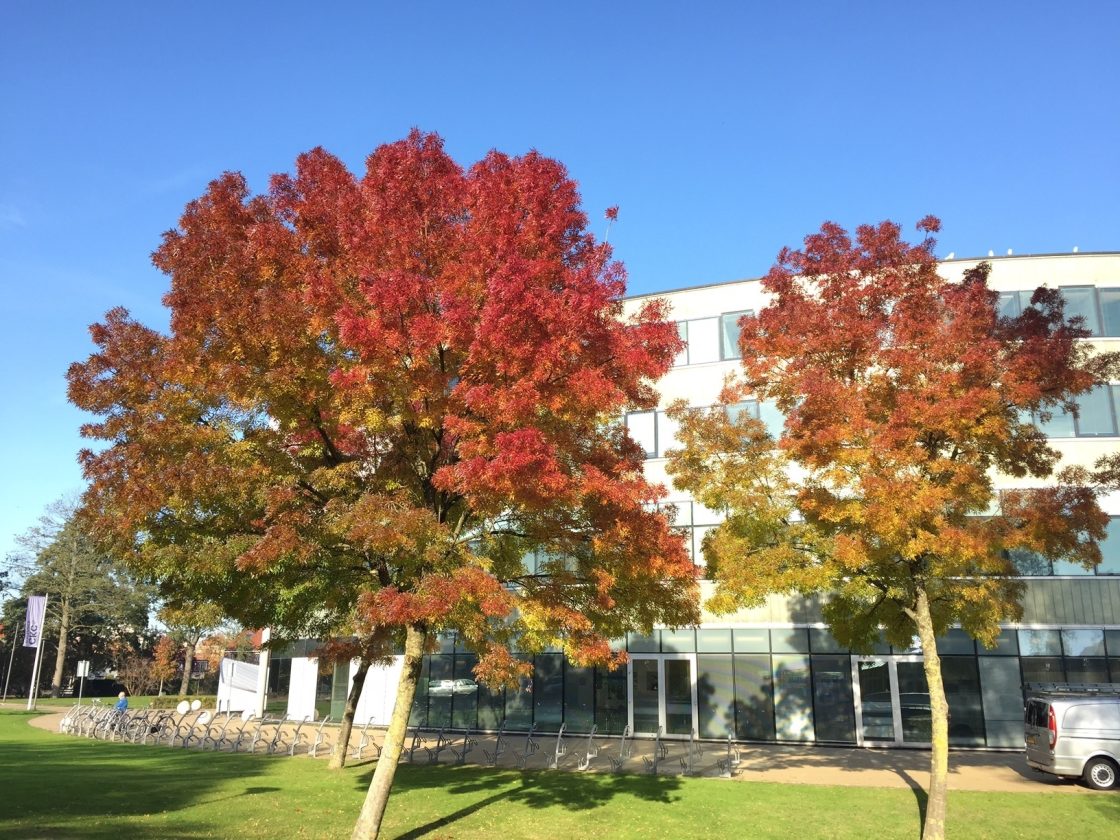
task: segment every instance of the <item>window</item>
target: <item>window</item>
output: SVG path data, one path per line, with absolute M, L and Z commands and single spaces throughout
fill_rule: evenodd
M 754 314 L 749 310 L 726 313 L 719 316 L 677 322 L 678 335 L 686 344 L 674 361 L 674 366 L 680 366 L 700 364 L 741 358 L 738 343 L 740 332 L 738 321 L 743 315 Z
M 687 321 L 677 322 L 678 334 L 679 338 L 684 342 L 684 346 L 677 355 L 674 361 L 674 366 L 683 366 L 689 364 L 689 333 Z
M 689 321 L 687 326 L 689 343 L 688 351 L 689 365 L 720 361 L 719 318 L 714 317 Z
M 1020 291 L 1000 292 L 998 301 L 997 310 L 1000 317 L 1009 318 L 1016 318 L 1029 306 L 1033 292 L 1029 290 Z
M 1036 425 L 1049 438 L 1078 437 L 1104 437 L 1117 435 L 1117 417 L 1120 413 L 1120 386 L 1110 385 L 1101 385 L 1082 395 L 1077 400 L 1078 414 L 1076 418 L 1060 408 L 1051 409 L 1051 417 L 1043 422 L 1040 415 L 1035 414 L 1033 418 Z
M 658 426 L 657 434 L 658 450 L 659 457 L 666 457 L 668 451 L 681 447 L 678 440 L 679 426 L 679 421 L 669 417 L 665 412 L 658 412 L 657 422 Z
M 1120 336 L 1120 289 L 1112 288 L 1110 289 L 1098 289 L 1100 307 L 1102 318 L 1103 336 Z
M 1079 316 L 1084 319 L 1084 326 L 1093 336 L 1120 337 L 1120 288 L 1097 288 L 1090 286 L 1067 286 L 1059 288 L 1065 302 L 1065 315 L 1067 319 Z M 1000 317 L 1017 318 L 1030 304 L 1033 290 L 1000 292 L 997 306 Z
M 1100 386 L 1082 395 L 1078 400 L 1078 416 L 1076 422 L 1078 436 L 1116 436 L 1116 423 L 1113 413 L 1113 403 L 1110 386 Z
M 1089 286 L 1082 287 L 1059 287 L 1065 303 L 1065 316 L 1069 321 L 1078 316 L 1082 319 L 1084 328 L 1094 336 L 1101 336 L 1101 327 L 1096 300 L 1096 288 Z
M 727 313 L 720 316 L 721 356 L 722 360 L 738 359 L 742 357 L 739 345 L 740 330 L 739 321 L 743 316 L 752 314 L 750 310 Z
M 626 426 L 631 438 L 643 449 L 647 458 L 657 457 L 657 444 L 656 423 L 657 413 L 652 411 L 629 413 L 626 418 Z
M 1013 548 L 1008 554 L 1018 573 L 1024 576 L 1046 576 L 1050 575 L 1069 576 L 1078 576 L 1093 575 L 1094 571 L 1074 562 L 1057 560 L 1052 563 L 1047 559 L 1033 552 Z M 1120 517 L 1112 516 L 1107 527 L 1105 538 L 1100 542 L 1101 560 L 1095 571 L 1096 575 L 1120 575 Z

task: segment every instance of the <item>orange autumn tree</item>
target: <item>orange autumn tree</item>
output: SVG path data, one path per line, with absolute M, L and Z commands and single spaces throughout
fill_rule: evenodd
M 931 778 L 923 838 L 944 837 L 948 744 L 948 712 L 935 639 L 956 624 L 990 647 L 1003 623 L 1021 618 L 1021 583 L 1008 552 L 1022 550 L 1094 566 L 1108 520 L 1097 504 L 1098 493 L 1115 485 L 1114 463 L 1059 469 L 1059 455 L 1030 419 L 1076 408 L 1075 398 L 1115 375 L 1116 355 L 1092 353 L 1080 324 L 1064 321 L 1060 293 L 1039 288 L 1021 316 L 1010 320 L 997 315 L 998 295 L 985 284 L 990 266 L 982 263 L 954 284 L 939 276 L 932 237 L 914 245 L 901 241 L 897 225 L 860 226 L 854 241 L 834 223 L 805 239 L 804 251 L 784 250 L 762 283 L 771 298 L 764 310 L 741 320 L 742 371 L 727 382 L 719 407 L 697 411 L 678 404 L 669 412 L 681 421 L 681 450 L 670 454 L 669 474 L 706 506 L 726 511 L 728 519 L 705 539 L 704 550 L 717 590 L 710 607 L 725 612 L 752 605 L 769 592 L 829 592 L 824 617 L 840 642 L 866 651 L 881 632 L 896 646 L 920 641 L 932 712 Z M 734 406 L 751 396 L 773 402 L 786 418 L 776 441 L 760 421 Z M 1036 489 L 995 492 L 992 479 L 1000 472 Z M 918 228 L 931 235 L 940 225 L 930 216 Z
M 69 372 L 71 400 L 103 418 L 83 430 L 105 448 L 81 454 L 90 487 L 86 510 L 102 538 L 130 551 L 134 565 L 216 602 L 246 626 L 271 625 L 284 635 L 325 622 L 359 632 L 374 659 L 391 643 L 404 651 L 404 664 L 386 740 L 354 837 L 376 837 L 402 747 L 424 654 L 435 633 L 452 631 L 479 656 L 476 677 L 492 686 L 518 679 L 530 666 L 512 653 L 558 646 L 577 664 L 618 664 L 607 642 L 632 629 L 693 624 L 698 618 L 694 567 L 664 514 L 653 509 L 662 491 L 642 478 L 642 452 L 615 420 L 624 410 L 655 406 L 653 382 L 669 368 L 680 342 L 661 302 L 649 302 L 632 319 L 623 316 L 624 270 L 587 230 L 576 187 L 561 164 L 534 153 L 514 158 L 494 151 L 465 171 L 447 155 L 438 136 L 415 133 L 371 153 L 361 178 L 320 148 L 299 157 L 294 175 L 275 176 L 266 195 L 251 195 L 242 176 L 227 173 L 190 205 L 153 258 L 170 279 L 171 334 L 158 335 L 117 310 L 92 330 L 97 352 Z

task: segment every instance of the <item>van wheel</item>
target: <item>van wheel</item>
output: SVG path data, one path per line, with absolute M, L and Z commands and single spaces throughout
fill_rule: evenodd
M 1116 764 L 1107 758 L 1099 757 L 1090 760 L 1084 768 L 1083 777 L 1086 784 L 1090 787 L 1097 790 L 1109 790 L 1117 787 L 1118 781 L 1118 770 Z

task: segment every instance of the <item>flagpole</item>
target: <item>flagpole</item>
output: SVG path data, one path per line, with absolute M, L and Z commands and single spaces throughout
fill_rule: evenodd
M 12 648 L 10 653 L 8 669 L 4 687 L 3 700 L 7 701 L 8 690 L 14 657 L 15 650 L 18 645 L 18 641 L 20 630 L 20 623 L 17 622 L 16 632 L 12 639 Z
M 43 637 L 45 634 L 47 607 L 49 600 L 49 594 L 45 594 L 43 604 L 43 620 L 39 633 L 31 684 L 29 691 L 29 696 L 27 706 L 27 711 L 31 711 L 35 710 L 37 696 L 39 673 L 41 662 Z

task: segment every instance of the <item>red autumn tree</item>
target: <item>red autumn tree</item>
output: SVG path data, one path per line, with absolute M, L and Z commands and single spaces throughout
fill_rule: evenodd
M 291 635 L 311 628 L 358 631 L 362 655 L 373 659 L 392 643 L 404 650 L 404 666 L 385 744 L 354 837 L 376 837 L 398 761 L 426 647 L 436 632 L 453 631 L 480 656 L 475 674 L 490 685 L 519 678 L 529 666 L 512 654 L 556 644 L 577 664 L 618 662 L 607 641 L 631 629 L 692 624 L 698 619 L 693 565 L 663 515 L 652 508 L 662 491 L 643 480 L 641 452 L 615 420 L 627 408 L 655 405 L 653 383 L 670 365 L 679 342 L 660 302 L 649 303 L 632 319 L 623 318 L 624 270 L 588 232 L 575 185 L 560 164 L 534 153 L 515 159 L 494 151 L 465 172 L 446 154 L 438 137 L 414 132 L 405 140 L 377 148 L 359 179 L 321 148 L 299 157 L 294 175 L 274 177 L 267 195 L 251 196 L 241 175 L 226 174 L 190 205 L 153 259 L 170 276 L 171 335 L 157 335 L 116 310 L 92 331 L 98 352 L 69 371 L 73 402 L 104 417 L 83 431 L 108 446 L 81 456 L 91 486 L 86 507 L 102 538 L 131 551 L 134 563 L 159 579 L 214 599 L 246 626 L 272 625 Z
M 829 592 L 824 616 L 840 642 L 866 651 L 882 631 L 895 646 L 920 641 L 932 712 L 931 778 L 923 838 L 944 838 L 949 718 L 935 638 L 957 623 L 980 641 L 993 645 L 1001 623 L 1021 618 L 1021 589 L 1009 552 L 1018 549 L 1094 565 L 1108 520 L 1097 504 L 1098 493 L 1115 485 L 1115 463 L 1059 469 L 1059 456 L 1030 418 L 1075 407 L 1075 397 L 1116 374 L 1116 354 L 1093 354 L 1078 323 L 1066 323 L 1057 290 L 1038 289 L 1020 318 L 998 317 L 997 296 L 986 284 L 989 267 L 983 263 L 954 284 L 939 276 L 931 237 L 914 246 L 901 241 L 896 224 L 859 227 L 854 243 L 840 227 L 828 223 L 798 251 L 784 250 L 762 283 L 772 300 L 760 313 L 741 319 L 742 375 L 729 382 L 721 400 L 730 406 L 750 395 L 773 401 L 785 415 L 784 430 L 776 442 L 757 419 L 722 408 L 698 413 L 678 404 L 671 413 L 681 421 L 682 451 L 670 455 L 675 483 L 709 507 L 728 511 L 727 521 L 708 536 L 703 547 L 719 589 L 710 607 L 724 612 L 755 603 L 768 592 Z M 995 495 L 993 481 L 997 472 L 1048 486 Z M 931 216 L 918 227 L 931 234 L 940 224 Z

